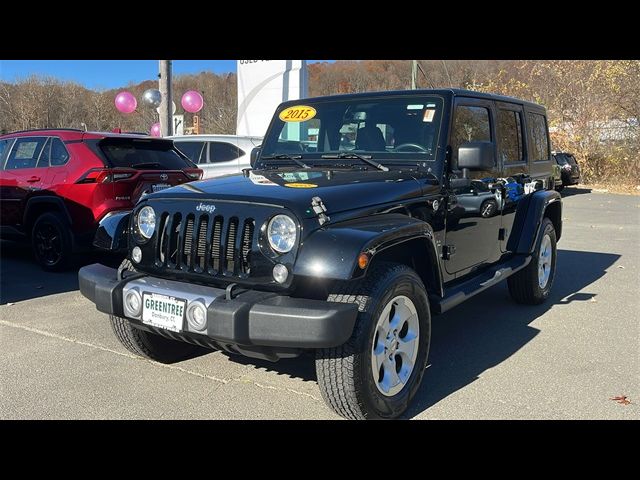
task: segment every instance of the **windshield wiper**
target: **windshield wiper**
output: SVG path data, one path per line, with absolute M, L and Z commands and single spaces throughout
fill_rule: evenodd
M 307 169 L 312 167 L 299 160 L 303 157 L 300 155 L 278 154 L 274 155 L 268 156 L 262 156 L 260 160 L 281 159 L 286 159 L 291 160 L 301 167 Z
M 370 155 L 365 156 L 350 152 L 343 152 L 336 154 L 326 154 L 321 156 L 321 158 L 326 159 L 359 159 L 365 163 L 378 169 L 382 171 L 389 171 L 389 168 L 379 163 L 372 160 Z

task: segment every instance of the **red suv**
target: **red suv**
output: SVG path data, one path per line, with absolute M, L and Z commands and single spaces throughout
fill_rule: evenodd
M 131 210 L 142 196 L 175 185 L 199 179 L 203 173 L 186 156 L 173 147 L 173 141 L 138 135 L 87 132 L 69 129 L 49 129 L 16 132 L 0 136 L 0 239 L 30 240 L 37 260 L 45 270 L 59 270 L 69 265 L 72 254 L 90 249 L 96 232 L 101 221 L 115 212 Z

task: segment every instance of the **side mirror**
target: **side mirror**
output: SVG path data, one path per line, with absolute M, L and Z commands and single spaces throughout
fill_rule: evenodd
M 469 142 L 461 144 L 458 150 L 458 169 L 467 169 L 471 171 L 481 171 L 492 170 L 495 165 L 494 145 L 490 142 Z
M 251 168 L 255 168 L 256 163 L 261 151 L 261 146 L 259 146 L 252 149 L 250 155 L 250 164 Z

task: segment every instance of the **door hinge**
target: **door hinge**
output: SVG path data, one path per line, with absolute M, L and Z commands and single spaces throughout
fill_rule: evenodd
M 445 260 L 449 260 L 455 254 L 456 250 L 455 246 L 453 245 L 444 245 L 442 248 L 442 258 Z

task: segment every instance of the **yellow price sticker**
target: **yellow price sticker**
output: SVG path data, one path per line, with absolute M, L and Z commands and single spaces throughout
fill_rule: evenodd
M 316 184 L 298 183 L 288 183 L 283 185 L 286 187 L 295 188 L 316 188 L 317 186 Z
M 309 120 L 315 117 L 316 111 L 313 107 L 302 105 L 297 105 L 295 106 L 289 107 L 280 112 L 279 117 L 282 121 L 287 122 L 300 122 L 304 121 Z

